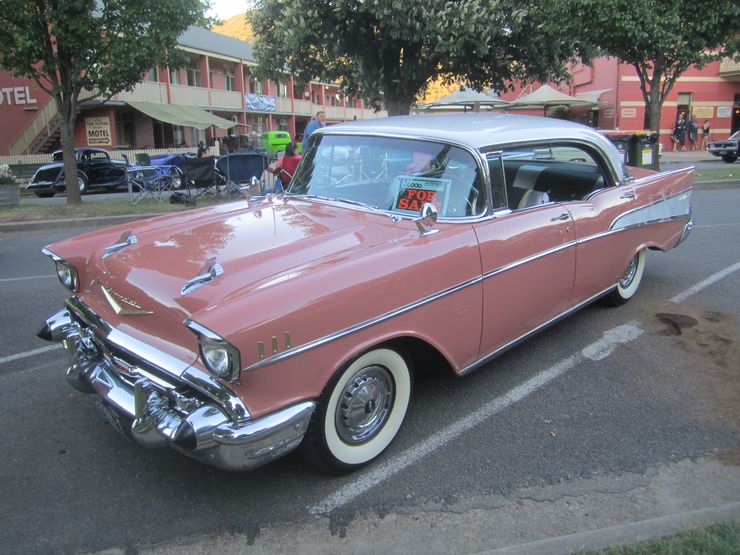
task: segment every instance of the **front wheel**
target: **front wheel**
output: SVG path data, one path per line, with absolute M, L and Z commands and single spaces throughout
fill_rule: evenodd
M 80 194 L 83 194 L 87 192 L 88 188 L 88 184 L 86 179 L 82 176 L 78 176 L 78 187 Z
M 383 347 L 366 352 L 336 374 L 322 392 L 302 446 L 303 453 L 309 461 L 326 470 L 338 473 L 350 472 L 368 463 L 380 455 L 396 436 L 406 416 L 410 402 L 412 383 L 410 368 L 404 356 L 394 349 Z
M 645 264 L 646 250 L 642 249 L 631 259 L 625 271 L 614 290 L 604 298 L 606 303 L 613 306 L 618 306 L 625 303 L 634 296 L 638 289 L 643 275 Z
M 735 154 L 727 154 L 722 156 L 722 160 L 727 163 L 733 163 L 737 160 L 737 155 Z

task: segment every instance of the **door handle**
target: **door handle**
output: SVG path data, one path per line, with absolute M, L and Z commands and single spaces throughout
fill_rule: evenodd
M 551 220 L 552 222 L 559 221 L 565 221 L 569 220 L 569 215 L 568 213 L 564 213 L 559 216 L 552 217 Z
M 629 200 L 635 199 L 636 195 L 635 191 L 631 189 L 629 190 L 623 191 L 620 196 L 621 199 L 631 199 Z

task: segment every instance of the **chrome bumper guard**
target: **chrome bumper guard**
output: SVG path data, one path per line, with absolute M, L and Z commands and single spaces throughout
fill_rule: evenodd
M 679 245 L 687 239 L 694 227 L 694 221 L 691 217 L 686 223 L 683 230 L 681 235 L 677 241 L 675 247 Z
M 100 397 L 98 404 L 107 420 L 117 429 L 143 446 L 150 448 L 169 446 L 191 457 L 223 469 L 236 471 L 253 469 L 284 455 L 296 448 L 302 440 L 315 406 L 315 402 L 303 402 L 255 420 L 237 420 L 229 416 L 224 409 L 185 388 L 170 377 L 164 378 L 144 368 L 119 361 L 115 356 L 103 354 L 91 331 L 74 320 L 65 309 L 48 319 L 39 332 L 39 336 L 50 341 L 62 341 L 71 362 L 66 374 L 70 384 L 78 390 L 89 393 L 97 393 Z

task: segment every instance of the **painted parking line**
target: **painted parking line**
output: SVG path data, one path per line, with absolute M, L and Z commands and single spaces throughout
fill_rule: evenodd
M 619 346 L 633 341 L 642 335 L 643 330 L 636 321 L 607 330 L 600 339 L 531 378 L 480 408 L 455 422 L 393 458 L 372 468 L 364 473 L 353 475 L 353 481 L 337 490 L 309 509 L 310 513 L 316 515 L 328 513 L 347 504 L 364 493 L 434 452 L 508 407 L 522 400 L 586 360 L 601 360 L 607 357 Z M 740 261 L 705 279 L 672 298 L 671 302 L 682 302 L 704 289 L 740 269 Z
M 62 343 L 56 343 L 51 345 L 33 350 L 15 354 L 3 357 L 0 357 L 0 364 L 1 364 L 41 354 L 54 350 L 62 348 Z
M 29 276 L 10 278 L 0 278 L 0 283 L 7 282 L 20 281 L 36 279 L 40 279 L 57 278 L 57 275 L 37 275 L 35 276 Z

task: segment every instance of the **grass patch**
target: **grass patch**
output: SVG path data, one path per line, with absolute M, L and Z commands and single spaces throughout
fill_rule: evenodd
M 695 181 L 699 182 L 702 181 L 729 180 L 731 179 L 740 180 L 740 163 L 736 168 L 732 165 L 728 164 L 727 167 L 713 168 L 697 168 L 695 175 Z
M 65 204 L 29 205 L 0 209 L 0 223 L 65 219 L 71 219 L 139 214 L 151 214 L 177 212 L 194 208 L 180 204 L 160 203 L 152 199 L 144 199 L 135 205 L 131 205 L 127 200 L 116 200 L 84 202 L 76 207 Z M 217 203 L 215 199 L 203 196 L 197 199 L 197 208 Z
M 740 523 L 734 522 L 718 523 L 705 529 L 685 532 L 665 538 L 658 539 L 627 546 L 611 548 L 598 551 L 578 552 L 582 555 L 740 555 Z

